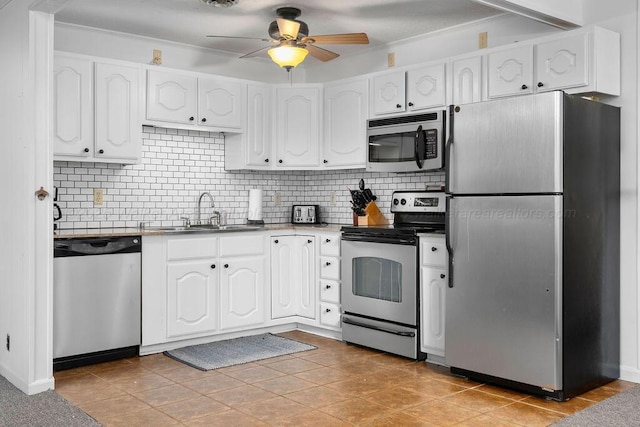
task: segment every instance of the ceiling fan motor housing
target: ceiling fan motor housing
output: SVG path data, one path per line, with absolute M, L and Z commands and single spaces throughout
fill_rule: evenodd
M 275 10 L 278 17 L 292 21 L 298 22 L 300 25 L 297 38 L 298 40 L 309 35 L 308 25 L 305 22 L 295 19 L 301 15 L 301 10 L 297 8 L 293 7 L 282 7 Z M 276 40 L 280 40 L 281 37 L 277 23 L 275 20 L 270 23 L 268 31 L 270 37 Z

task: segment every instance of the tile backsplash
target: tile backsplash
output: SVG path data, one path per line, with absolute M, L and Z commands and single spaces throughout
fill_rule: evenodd
M 427 186 L 444 182 L 443 173 L 410 173 L 406 174 L 370 173 L 360 170 L 306 171 L 224 171 L 224 139 L 220 133 L 170 129 L 144 126 L 142 163 L 134 165 L 58 161 L 54 161 L 54 184 L 58 189 L 58 202 L 64 216 L 58 222 L 60 228 L 137 227 L 141 221 L 153 226 L 174 226 L 183 224 L 180 217 L 196 218 L 196 206 L 199 195 L 206 190 L 213 196 L 215 208 L 206 197 L 202 202 L 202 219 L 210 217 L 214 209 L 226 213 L 230 224 L 246 224 L 249 188 L 263 189 L 263 218 L 266 223 L 290 222 L 291 205 L 296 204 L 318 204 L 321 208 L 321 220 L 330 223 L 350 223 L 352 219 L 349 188 L 357 188 L 360 179 L 364 178 L 366 186 L 378 197 L 377 204 L 388 218 L 392 219 L 389 209 L 392 192 L 396 189 L 423 189 Z M 103 189 L 104 200 L 102 205 L 93 206 L 93 189 Z M 279 195 L 280 205 L 275 205 Z

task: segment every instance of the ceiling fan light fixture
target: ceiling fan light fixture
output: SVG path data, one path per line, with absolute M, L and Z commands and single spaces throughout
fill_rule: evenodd
M 308 53 L 308 50 L 300 47 L 292 46 L 279 46 L 268 50 L 269 55 L 274 62 L 288 71 L 303 62 Z
M 216 7 L 229 7 L 238 4 L 239 0 L 202 0 L 203 3 Z

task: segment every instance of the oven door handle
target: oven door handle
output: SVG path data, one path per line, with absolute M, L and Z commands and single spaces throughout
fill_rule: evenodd
M 369 329 L 375 330 L 396 335 L 404 337 L 414 337 L 416 336 L 415 332 L 410 332 L 396 331 L 391 329 L 378 327 L 354 321 L 348 318 L 343 317 L 342 322 L 348 324 Z

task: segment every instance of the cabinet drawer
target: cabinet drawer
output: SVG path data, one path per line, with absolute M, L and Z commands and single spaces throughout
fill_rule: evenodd
M 325 279 L 336 280 L 340 281 L 340 271 L 339 258 L 322 256 L 320 258 L 320 278 Z
M 264 242 L 264 234 L 256 235 L 247 235 L 241 234 L 230 236 L 220 237 L 220 255 L 224 257 L 235 256 L 259 255 L 265 253 Z
M 320 324 L 329 327 L 340 328 L 340 317 L 341 317 L 339 308 L 338 304 L 322 303 L 320 305 Z
M 340 301 L 340 283 L 338 282 L 326 280 L 320 280 L 320 300 L 326 302 L 334 303 L 338 304 Z
M 440 239 L 436 238 L 424 239 L 420 238 L 421 243 L 420 248 L 421 264 L 426 265 L 444 267 L 447 265 L 447 259 L 448 259 L 446 246 L 444 238 Z
M 340 235 L 319 235 L 320 241 L 320 255 L 331 256 L 340 257 Z
M 211 258 L 217 256 L 217 238 L 213 237 L 171 237 L 167 243 L 167 260 L 171 261 L 176 260 L 182 260 L 202 258 Z

